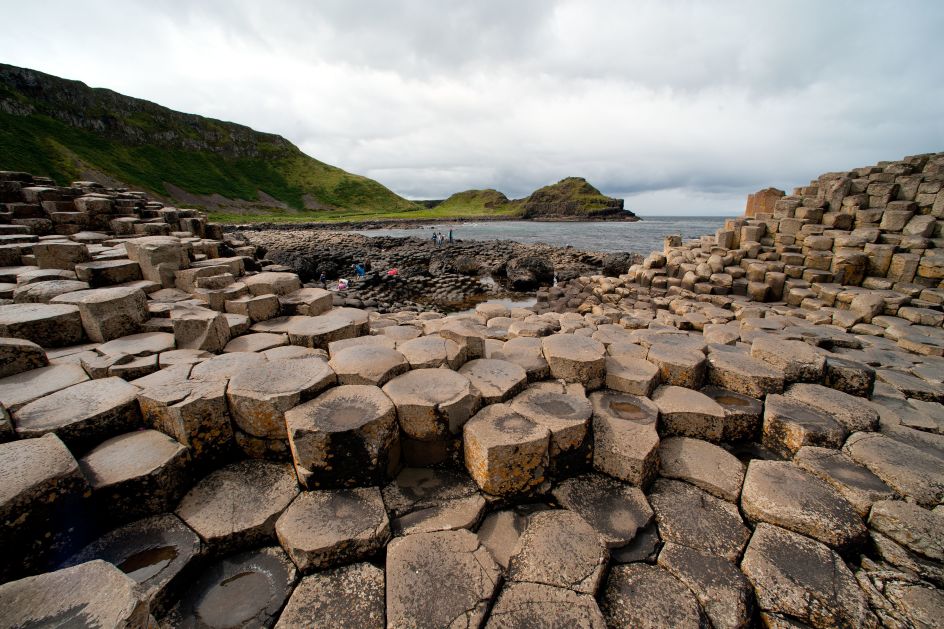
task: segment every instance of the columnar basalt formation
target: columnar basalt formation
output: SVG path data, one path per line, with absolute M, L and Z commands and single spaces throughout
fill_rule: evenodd
M 944 601 L 944 338 L 940 257 L 944 155 L 929 155 L 833 175 L 776 202 L 773 214 L 757 213 L 693 244 L 676 240 L 618 276 L 585 276 L 540 292 L 534 310 L 483 303 L 469 314 L 358 309 L 271 260 L 235 232 L 225 234 L 195 211 L 161 207 L 140 195 L 78 183 L 64 189 L 21 173 L 0 173 L 0 335 L 0 626 L 79 623 L 131 627 L 383 626 L 923 627 L 939 622 Z

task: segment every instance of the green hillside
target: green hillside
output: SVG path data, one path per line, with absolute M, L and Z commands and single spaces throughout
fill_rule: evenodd
M 417 206 L 374 181 L 312 159 L 281 136 L 257 132 L 244 126 L 177 112 L 149 102 L 26 69 L 0 64 L 0 170 L 24 170 L 66 184 L 77 179 L 103 177 L 184 205 L 201 205 L 201 196 L 222 195 L 241 211 L 314 221 L 340 213 L 395 213 L 417 211 Z M 227 204 L 205 199 L 211 212 Z

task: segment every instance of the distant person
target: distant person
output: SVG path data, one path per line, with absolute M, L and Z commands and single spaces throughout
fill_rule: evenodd
M 448 240 L 451 245 L 454 242 L 453 237 L 453 231 L 454 230 L 450 229 L 448 235 Z
M 360 264 L 353 264 L 352 267 L 356 274 L 359 279 L 363 279 L 366 274 L 364 267 Z
M 322 288 L 326 289 L 327 287 L 326 282 L 327 278 L 326 277 L 326 272 L 322 271 L 319 278 L 319 282 L 322 286 Z
M 440 246 L 444 245 L 445 239 L 445 235 L 441 233 L 439 235 L 439 244 Z
M 438 243 L 438 235 L 435 231 L 432 236 L 432 241 L 435 247 Z

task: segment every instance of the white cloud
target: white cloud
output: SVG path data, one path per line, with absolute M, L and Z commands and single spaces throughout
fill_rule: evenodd
M 0 43 L 0 61 L 21 65 L 154 101 L 173 108 L 238 122 L 286 136 L 315 158 L 376 178 L 399 193 L 416 198 L 436 198 L 470 187 L 495 187 L 514 197 L 568 175 L 583 175 L 606 193 L 627 198 L 627 206 L 643 214 L 730 213 L 741 210 L 746 193 L 771 184 L 788 190 L 823 172 L 944 148 L 944 75 L 936 39 L 944 26 L 944 5 L 937 2 L 719 2 L 515 1 L 378 1 L 163 2 L 16 3 L 0 0 L 0 11 L 19 18 Z

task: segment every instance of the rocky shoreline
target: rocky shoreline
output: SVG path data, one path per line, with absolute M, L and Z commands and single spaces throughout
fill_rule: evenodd
M 140 195 L 80 182 L 65 188 L 22 173 L 0 173 L 0 569 L 0 626 L 211 627 L 335 626 L 342 620 L 356 627 L 622 627 L 722 628 L 770 627 L 932 627 L 944 613 L 944 152 L 827 175 L 694 242 L 673 238 L 640 261 L 619 260 L 619 273 L 582 274 L 539 289 L 533 309 L 484 302 L 465 314 L 357 308 L 306 280 L 330 263 L 339 271 L 360 257 L 404 265 L 404 279 L 417 285 L 454 276 L 470 283 L 484 271 L 530 285 L 607 263 L 599 254 L 503 243 L 459 243 L 439 249 L 418 239 L 369 239 L 331 232 L 224 232 L 197 211 L 165 207 Z
M 641 256 L 632 254 L 607 254 L 539 244 L 524 244 L 511 241 L 457 241 L 440 246 L 425 238 L 384 236 L 377 237 L 317 230 L 257 230 L 229 232 L 256 247 L 260 254 L 296 272 L 305 281 L 318 281 L 323 271 L 333 286 L 338 278 L 357 280 L 344 295 L 347 305 L 372 308 L 384 313 L 409 308 L 445 311 L 463 310 L 482 297 L 498 297 L 533 292 L 536 288 L 586 275 L 625 273 L 633 263 L 641 262 Z M 356 264 L 370 266 L 366 277 L 358 281 L 351 267 Z M 391 269 L 397 269 L 395 277 L 386 273 Z

